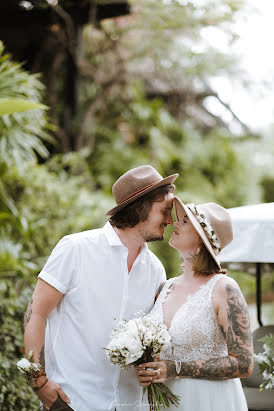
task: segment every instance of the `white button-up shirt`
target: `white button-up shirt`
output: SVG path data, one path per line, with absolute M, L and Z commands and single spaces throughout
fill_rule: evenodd
M 45 347 L 45 361 L 48 378 L 59 384 L 70 399 L 70 406 L 76 411 L 103 411 L 116 409 L 121 411 L 132 410 L 141 398 L 142 393 L 133 366 L 128 370 L 120 370 L 118 366 L 114 366 L 108 361 L 104 348 L 108 345 L 110 333 L 119 319 L 131 319 L 140 310 L 147 313 L 151 310 L 159 286 L 166 278 L 165 271 L 161 263 L 145 244 L 135 261 L 129 275 L 127 263 L 128 250 L 123 244 L 109 222 L 103 228 L 65 236 L 53 250 L 39 277 L 65 295 L 59 304 L 49 315 L 46 328 Z

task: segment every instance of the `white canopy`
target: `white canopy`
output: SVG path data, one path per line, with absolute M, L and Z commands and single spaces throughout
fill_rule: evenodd
M 228 210 L 231 215 L 233 225 L 234 237 L 233 241 L 218 255 L 221 262 L 274 262 L 274 203 L 265 203 L 263 204 L 251 205 L 247 206 L 232 208 Z

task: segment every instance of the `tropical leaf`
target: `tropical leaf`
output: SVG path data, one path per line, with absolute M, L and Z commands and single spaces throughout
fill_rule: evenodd
M 11 98 L 1 98 L 0 101 L 0 116 L 4 116 L 4 115 L 16 113 L 20 112 L 24 112 L 29 110 L 38 109 L 44 109 L 48 108 L 44 105 L 36 102 L 18 98 L 13 98 L 9 97 Z
M 4 54 L 4 46 L 0 40 L 0 169 L 7 169 L 14 165 L 23 172 L 25 166 L 27 161 L 31 160 L 35 162 L 37 159 L 37 154 L 44 159 L 48 156 L 48 151 L 43 141 L 47 141 L 54 142 L 48 132 L 49 128 L 48 120 L 45 113 L 47 107 L 41 103 L 43 95 L 44 86 L 39 79 L 39 75 L 35 74 L 30 74 L 21 68 L 21 64 L 12 61 L 10 54 Z M 5 171 L 0 170 L 1 177 Z

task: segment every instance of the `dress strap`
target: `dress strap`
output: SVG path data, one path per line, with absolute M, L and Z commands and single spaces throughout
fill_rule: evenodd
M 166 299 L 168 294 L 172 291 L 173 287 L 172 287 L 175 282 L 176 278 L 176 277 L 172 278 L 171 278 L 166 281 L 162 289 L 158 298 L 161 302 L 162 304 Z
M 225 274 L 215 274 L 208 282 L 206 285 L 206 289 L 208 296 L 210 296 L 211 298 L 215 286 L 219 279 L 220 279 L 226 276 Z

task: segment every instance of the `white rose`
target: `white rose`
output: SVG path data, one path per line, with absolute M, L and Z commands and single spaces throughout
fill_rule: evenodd
M 125 334 L 124 332 L 117 336 L 116 337 L 116 338 L 111 341 L 112 349 L 122 350 L 122 349 L 126 347 L 127 342 L 127 338 L 126 333 Z
M 31 363 L 25 358 L 22 358 L 21 360 L 17 362 L 17 366 L 20 371 L 20 372 L 25 373 L 29 371 L 31 367 Z
M 143 346 L 140 340 L 140 339 L 129 336 L 126 343 L 126 347 L 130 353 L 134 354 L 138 353 L 142 351 L 143 353 Z
M 139 330 L 137 324 L 139 323 L 134 320 L 130 320 L 128 323 L 127 331 L 126 331 L 128 335 L 130 335 L 134 337 L 140 336 L 139 335 Z
M 129 354 L 127 354 L 125 362 L 127 366 L 128 365 L 131 364 L 138 360 L 138 359 L 142 357 L 143 353 L 143 350 L 139 352 L 137 352 L 134 354 L 130 352 L 127 353 Z

